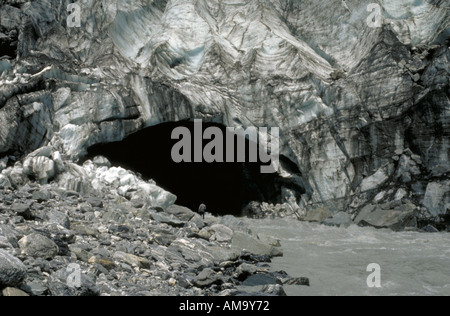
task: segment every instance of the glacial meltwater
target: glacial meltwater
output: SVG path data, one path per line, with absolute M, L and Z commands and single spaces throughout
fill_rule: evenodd
M 254 232 L 273 236 L 280 239 L 284 252 L 284 257 L 274 258 L 271 264 L 271 270 L 276 271 L 285 270 L 291 277 L 306 277 L 310 279 L 311 286 L 283 286 L 288 296 L 299 295 L 303 296 L 316 295 L 346 296 L 367 295 L 385 295 L 389 296 L 404 295 L 450 295 L 450 233 L 437 233 L 433 234 L 414 232 L 397 232 L 352 226 L 348 228 L 337 228 L 285 219 L 267 220 L 244 220 Z M 376 263 L 380 266 L 381 288 L 369 288 L 367 280 L 373 271 L 367 272 L 368 264 Z

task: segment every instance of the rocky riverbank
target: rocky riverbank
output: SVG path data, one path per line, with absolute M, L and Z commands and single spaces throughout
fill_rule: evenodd
M 1 184 L 0 197 L 0 291 L 4 296 L 17 295 L 46 296 L 117 295 L 240 295 L 244 293 L 238 289 L 239 285 L 253 285 L 254 292 L 265 295 L 283 295 L 282 283 L 308 285 L 308 279 L 293 279 L 283 272 L 270 273 L 267 264 L 273 256 L 279 256 L 283 254 L 279 241 L 267 236 L 253 234 L 243 222 L 233 216 L 217 217 L 208 214 L 204 220 L 199 215 L 184 207 L 173 205 L 162 207 L 154 205 L 170 196 L 161 189 L 156 190 L 145 199 L 133 198 L 128 199 L 118 193 L 124 191 L 123 185 L 99 181 L 96 186 L 97 190 L 82 193 L 59 186 L 57 181 L 41 184 L 31 181 L 22 172 L 22 176 L 9 178 Z M 104 171 L 91 174 L 100 179 L 102 174 L 110 180 L 117 174 L 117 168 L 111 168 L 106 159 L 96 158 L 96 164 L 89 162 L 84 164 Z M 120 168 L 122 180 L 128 175 L 132 182 L 147 183 L 137 176 Z M 87 187 L 91 187 L 95 181 L 91 179 L 91 183 L 83 183 Z M 19 168 L 17 164 L 8 171 Z

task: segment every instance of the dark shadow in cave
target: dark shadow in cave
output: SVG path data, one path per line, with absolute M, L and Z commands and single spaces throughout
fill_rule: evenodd
M 17 55 L 18 38 L 17 36 L 11 39 L 9 38 L 0 38 L 0 58 L 14 59 Z
M 114 166 L 120 166 L 141 174 L 144 179 L 153 179 L 162 187 L 178 196 L 177 204 L 185 206 L 196 211 L 201 203 L 206 203 L 209 212 L 218 215 L 231 214 L 237 216 L 241 215 L 241 211 L 249 202 L 254 201 L 273 203 L 281 203 L 281 188 L 286 185 L 285 180 L 277 174 L 261 174 L 260 169 L 261 163 L 174 163 L 171 156 L 172 147 L 179 141 L 170 139 L 172 132 L 176 127 L 183 126 L 188 128 L 194 136 L 194 122 L 183 121 L 176 123 L 166 123 L 147 128 L 130 136 L 121 142 L 97 145 L 89 149 L 88 159 L 101 155 L 107 157 Z M 219 127 L 225 135 L 225 126 L 213 123 L 203 123 L 203 131 L 207 128 L 212 126 Z M 246 141 L 247 155 L 246 161 L 249 161 L 248 156 L 249 140 Z M 203 140 L 204 147 L 210 140 Z

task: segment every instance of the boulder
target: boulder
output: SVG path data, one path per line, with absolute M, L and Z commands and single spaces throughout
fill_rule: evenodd
M 243 281 L 246 279 L 250 276 L 260 271 L 255 265 L 253 265 L 246 263 L 242 263 L 236 270 L 235 274 L 235 278 L 241 281 Z
M 446 211 L 447 211 L 446 207 L 450 202 L 450 181 L 443 182 L 433 182 L 428 184 L 423 202 L 423 204 L 433 216 L 445 215 Z
M 221 224 L 230 228 L 234 231 L 236 232 L 240 232 L 249 234 L 252 232 L 251 231 L 247 225 L 241 220 L 231 215 L 226 215 L 222 217 L 221 217 L 219 221 L 219 224 Z
M 195 224 L 198 229 L 201 229 L 205 227 L 205 222 L 203 220 L 202 216 L 198 215 L 200 214 L 195 214 L 193 218 L 189 222 Z
M 219 224 L 214 224 L 209 229 L 212 234 L 211 239 L 216 241 L 219 242 L 229 242 L 232 240 L 233 234 L 233 230 L 226 226 Z
M 208 266 L 212 266 L 214 264 L 215 258 L 208 249 L 208 243 L 199 239 L 179 238 L 170 244 L 165 254 L 166 259 L 173 263 L 179 264 L 186 265 L 186 264 L 192 268 L 196 268 Z
M 21 236 L 21 234 L 11 226 L 10 225 L 0 224 L 0 237 L 4 237 L 7 240 L 12 244 L 17 244 L 18 238 L 22 237 Z
M 213 270 L 209 268 L 207 268 L 202 271 L 194 280 L 194 285 L 201 288 L 205 288 L 209 287 L 213 285 L 219 285 L 223 283 L 223 279 Z
M 197 213 L 195 213 L 191 210 L 185 207 L 177 205 L 171 205 L 164 211 L 167 213 L 173 215 L 179 219 L 180 220 L 186 222 L 190 221 L 195 215 Z
M 301 277 L 297 278 L 291 278 L 283 282 L 284 285 L 288 285 L 305 286 L 310 286 L 310 282 L 309 278 Z
M 166 224 L 177 228 L 183 227 L 185 224 L 186 223 L 178 219 L 174 216 L 170 216 L 166 214 L 162 213 L 152 213 L 151 215 L 152 219 L 160 223 Z
M 41 258 L 49 260 L 54 258 L 58 253 L 59 249 L 55 242 L 48 238 L 40 234 L 36 233 L 33 233 L 29 235 L 22 238 L 19 242 L 20 247 L 22 255 L 31 257 L 36 258 Z
M 407 227 L 417 227 L 416 214 L 416 206 L 408 203 L 400 206 L 395 209 L 384 209 L 383 207 L 373 206 L 366 206 L 360 213 L 355 220 L 355 224 L 356 223 L 362 226 L 369 226 L 377 228 L 389 228 L 395 231 L 400 231 Z
M 437 233 L 440 231 L 432 225 L 428 225 L 423 228 L 422 229 L 423 232 L 428 233 Z
M 253 237 L 247 234 L 239 232 L 235 232 L 232 239 L 231 244 L 231 248 L 242 252 L 249 252 L 256 255 L 282 256 L 282 252 L 281 249 L 267 244 L 265 244 Z
M 19 286 L 23 281 L 26 275 L 27 271 L 26 267 L 18 258 L 14 257 L 5 251 L 0 249 L 0 288 L 5 287 L 12 287 Z

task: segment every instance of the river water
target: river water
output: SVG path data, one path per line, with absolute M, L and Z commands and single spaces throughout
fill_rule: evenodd
M 274 258 L 270 268 L 275 271 L 285 270 L 291 277 L 309 277 L 311 287 L 297 286 L 283 286 L 289 296 L 329 295 L 334 296 L 377 295 L 450 295 L 450 233 L 429 234 L 414 232 L 397 232 L 352 226 L 348 228 L 337 228 L 285 219 L 267 220 L 244 220 L 254 232 L 273 236 L 280 239 L 284 252 L 284 257 Z M 373 279 L 372 270 L 367 272 L 368 265 L 374 263 L 380 265 L 381 288 L 370 288 L 367 283 L 367 278 Z

